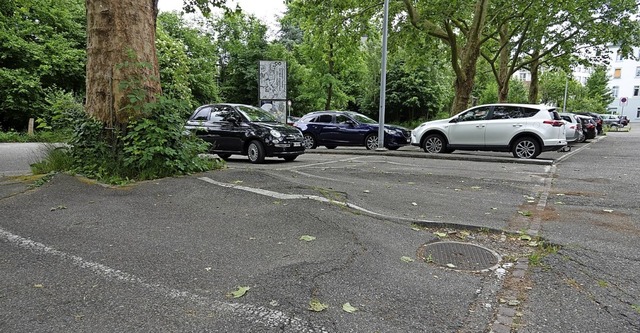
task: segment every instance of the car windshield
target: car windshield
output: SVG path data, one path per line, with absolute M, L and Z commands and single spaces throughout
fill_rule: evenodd
M 349 112 L 348 114 L 354 119 L 359 122 L 361 123 L 370 124 L 374 124 L 378 123 L 378 122 L 364 115 L 354 112 Z
M 259 108 L 245 105 L 241 105 L 236 107 L 243 115 L 247 119 L 252 122 L 277 122 L 276 118 L 271 114 L 264 110 Z

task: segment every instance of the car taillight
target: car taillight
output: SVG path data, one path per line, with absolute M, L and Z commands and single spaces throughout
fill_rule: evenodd
M 554 127 L 560 127 L 564 125 L 564 122 L 557 120 L 544 120 L 543 122 L 544 124 L 548 124 Z

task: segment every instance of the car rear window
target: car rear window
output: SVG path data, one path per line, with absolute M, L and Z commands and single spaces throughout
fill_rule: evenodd
M 562 119 L 557 111 L 554 110 L 556 109 L 553 109 L 549 110 L 549 112 L 550 115 L 553 120 L 562 120 Z
M 537 109 L 524 107 L 522 108 L 521 108 L 523 115 L 524 118 L 532 117 L 537 114 L 540 110 L 541 109 Z M 558 119 L 554 118 L 556 120 L 560 120 L 559 116 L 556 118 Z
M 325 123 L 331 123 L 332 121 L 332 116 L 329 114 L 322 114 L 324 115 L 320 115 L 310 121 L 310 122 Z

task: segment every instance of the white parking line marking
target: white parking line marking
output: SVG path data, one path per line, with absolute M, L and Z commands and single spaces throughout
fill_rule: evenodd
M 140 278 L 134 275 L 97 263 L 85 260 L 80 257 L 63 252 L 26 238 L 14 234 L 0 228 L 0 238 L 20 248 L 36 253 L 56 257 L 83 269 L 87 269 L 95 274 L 110 280 L 122 281 L 134 284 L 168 298 L 177 299 L 184 299 L 204 307 L 210 307 L 217 311 L 225 311 L 241 317 L 254 323 L 268 327 L 286 327 L 296 332 L 328 332 L 325 328 L 313 324 L 296 317 L 291 317 L 283 312 L 259 306 L 237 303 L 227 303 L 214 300 L 195 294 L 166 287 L 159 284 L 153 284 L 145 282 Z
M 372 216 L 380 217 L 384 219 L 426 223 L 436 223 L 440 224 L 442 222 L 436 221 L 416 219 L 402 217 L 390 216 L 368 210 L 353 204 L 346 202 L 331 200 L 324 197 L 312 195 L 307 195 L 285 194 L 272 191 L 233 184 L 219 182 L 207 177 L 200 177 L 199 179 L 212 184 L 223 187 L 237 189 L 262 195 L 271 197 L 282 200 L 297 200 L 304 199 L 315 200 L 320 202 L 337 204 L 338 205 L 354 209 Z

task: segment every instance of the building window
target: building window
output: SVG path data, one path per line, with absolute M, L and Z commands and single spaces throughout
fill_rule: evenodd
M 618 62 L 623 61 L 623 57 L 621 53 L 619 52 L 617 52 L 616 57 L 616 61 Z
M 640 86 L 634 86 L 633 91 L 633 96 L 639 96 L 640 88 Z
M 638 110 L 637 111 L 636 118 L 640 118 L 640 107 L 636 109 Z
M 616 68 L 614 69 L 614 73 L 613 77 L 616 78 L 621 78 L 621 68 Z
M 640 77 L 640 66 L 638 67 L 636 67 L 636 75 L 635 73 L 636 78 L 639 77 Z
M 619 86 L 613 86 L 611 91 L 612 97 L 617 98 L 619 93 Z
M 527 77 L 527 73 L 525 72 L 520 72 L 519 75 L 521 81 L 526 81 Z

